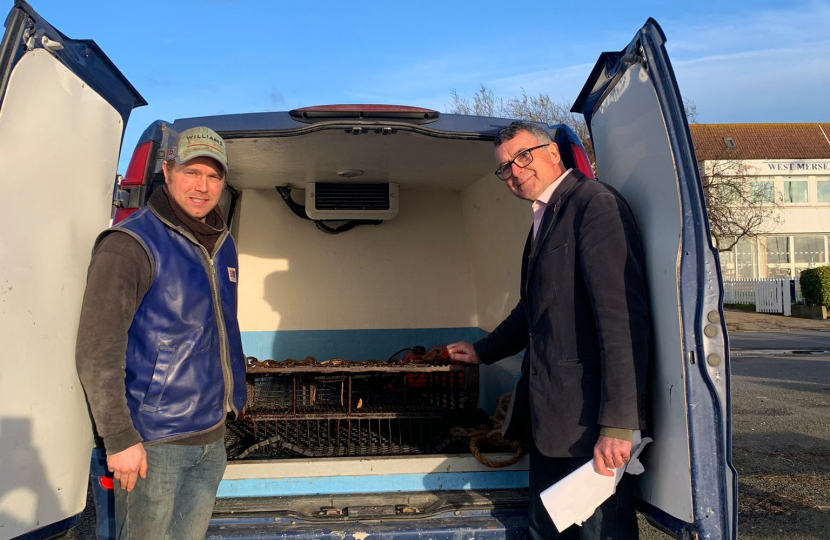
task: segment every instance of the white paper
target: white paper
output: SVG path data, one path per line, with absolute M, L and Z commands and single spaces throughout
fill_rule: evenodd
M 574 524 L 580 525 L 593 515 L 597 508 L 615 492 L 617 485 L 625 472 L 636 475 L 643 473 L 644 468 L 638 457 L 643 448 L 653 439 L 649 438 L 641 438 L 640 431 L 635 429 L 630 459 L 625 466 L 615 470 L 615 476 L 605 476 L 594 471 L 592 459 L 581 467 L 541 493 L 541 499 L 559 532 Z

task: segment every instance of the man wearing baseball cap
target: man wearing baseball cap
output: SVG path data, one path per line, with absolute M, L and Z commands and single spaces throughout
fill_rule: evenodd
M 98 435 L 106 447 L 108 468 L 114 475 L 116 534 L 118 539 L 204 539 L 215 501 L 216 491 L 226 466 L 224 439 L 226 416 L 238 414 L 246 402 L 245 367 L 236 312 L 237 282 L 237 252 L 217 205 L 223 192 L 228 165 L 224 140 L 208 127 L 185 129 L 168 148 L 162 167 L 165 183 L 151 194 L 146 207 L 98 236 L 90 265 L 77 342 L 76 364 Z

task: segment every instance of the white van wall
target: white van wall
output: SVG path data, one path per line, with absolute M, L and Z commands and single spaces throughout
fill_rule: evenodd
M 477 303 L 476 310 L 479 327 L 488 332 L 492 331 L 509 314 L 519 301 L 521 268 L 521 260 L 525 242 L 532 223 L 532 215 L 529 203 L 515 197 L 501 181 L 492 173 L 461 192 L 460 196 L 469 245 Z
M 335 236 L 321 232 L 312 222 L 298 218 L 287 208 L 275 190 L 243 190 L 238 214 L 238 248 L 240 256 L 239 319 L 246 354 L 262 358 L 303 358 L 309 354 L 320 359 L 339 357 L 354 360 L 385 359 L 400 348 L 415 345 L 434 346 L 461 339 L 476 339 L 479 334 L 475 287 L 459 193 L 446 191 L 401 191 L 399 216 L 378 226 L 363 226 Z
M 532 223 L 532 215 L 529 203 L 515 197 L 495 175 L 489 174 L 461 192 L 460 197 L 466 227 L 476 293 L 476 311 L 482 336 L 496 328 L 518 303 L 520 294 L 521 262 L 524 245 Z M 489 366 L 480 366 L 480 404 L 485 411 L 492 415 L 498 397 L 514 389 L 520 374 L 521 354 Z
M 239 317 L 245 354 L 262 359 L 304 358 L 309 355 L 321 360 L 338 357 L 354 360 L 385 359 L 401 348 L 414 345 L 434 346 L 460 340 L 475 341 L 496 327 L 518 303 L 522 249 L 532 220 L 528 203 L 515 198 L 494 176 L 488 175 L 463 191 L 401 191 L 400 215 L 378 227 L 362 226 L 339 235 L 326 234 L 289 211 L 275 190 L 243 189 L 234 226 L 240 260 Z M 518 356 L 481 369 L 480 405 L 492 413 L 497 397 L 513 389 L 522 360 Z

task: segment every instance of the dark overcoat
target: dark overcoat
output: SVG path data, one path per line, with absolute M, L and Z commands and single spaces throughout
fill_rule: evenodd
M 488 364 L 525 350 L 519 382 L 514 392 L 503 431 L 508 438 L 517 438 L 529 428 L 538 449 L 550 457 L 591 456 L 601 426 L 634 429 L 646 428 L 646 377 L 649 355 L 650 330 L 644 273 L 644 256 L 634 217 L 622 196 L 613 188 L 574 171 L 569 173 L 555 189 L 534 240 L 531 229 L 523 254 L 520 301 L 507 318 L 488 336 L 474 344 L 481 363 Z

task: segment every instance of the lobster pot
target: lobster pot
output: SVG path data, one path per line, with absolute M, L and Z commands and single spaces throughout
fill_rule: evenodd
M 270 367 L 248 367 L 248 402 L 239 420 L 228 424 L 227 446 L 229 459 L 263 459 L 305 457 L 408 455 L 444 452 L 453 444 L 463 444 L 450 433 L 453 426 L 470 424 L 477 421 L 478 385 L 478 365 L 391 365 L 381 362 L 358 362 L 341 365 L 298 365 Z

